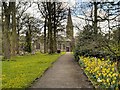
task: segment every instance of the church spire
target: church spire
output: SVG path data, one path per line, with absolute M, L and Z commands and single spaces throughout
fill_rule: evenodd
M 67 24 L 70 23 L 72 24 L 72 21 L 70 8 L 69 7 L 68 12 Z
M 66 34 L 67 38 L 72 39 L 73 37 L 73 25 L 72 21 L 70 8 L 69 7 L 68 14 L 67 23 L 66 30 Z

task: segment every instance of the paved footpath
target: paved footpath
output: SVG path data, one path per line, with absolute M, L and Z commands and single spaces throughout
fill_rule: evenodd
M 83 72 L 77 63 L 77 62 L 74 61 L 74 58 L 72 54 L 68 52 L 66 54 L 62 56 L 54 63 L 52 67 L 45 72 L 45 74 L 34 83 L 33 84 L 30 88 L 93 88 L 92 84 L 89 82 L 88 82 L 87 78 L 83 73 Z

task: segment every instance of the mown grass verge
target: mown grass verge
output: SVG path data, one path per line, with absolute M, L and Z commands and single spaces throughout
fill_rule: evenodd
M 59 57 L 64 54 L 66 53 L 64 52 L 60 53 L 62 54 L 51 54 L 53 55 L 38 53 L 34 55 L 19 56 L 13 57 L 12 57 L 10 61 L 1 61 L 2 63 L 2 88 L 27 88 L 35 79 L 40 77 L 44 72 L 45 70 L 51 66 L 53 62 L 55 62 L 58 58 Z

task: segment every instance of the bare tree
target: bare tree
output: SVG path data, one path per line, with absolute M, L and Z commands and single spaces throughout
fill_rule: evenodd
M 10 7 L 12 19 L 12 27 L 11 40 L 11 55 L 14 56 L 16 55 L 16 45 L 17 39 L 15 38 L 17 38 L 16 25 L 16 3 L 14 2 L 10 2 Z
M 3 26 L 2 30 L 3 34 L 2 33 L 3 37 L 3 54 L 5 59 L 10 59 L 11 55 L 10 48 L 10 31 L 9 27 L 10 19 L 10 14 L 9 5 L 8 7 L 6 2 L 2 2 L 2 26 L 3 24 L 2 28 Z
M 61 21 L 65 19 L 66 17 L 66 7 L 61 6 L 64 4 L 61 2 L 52 2 L 54 3 L 48 2 L 43 2 L 41 3 L 36 3 L 38 4 L 38 8 L 41 13 L 43 17 L 44 19 L 45 17 L 45 22 L 46 22 L 44 26 L 44 52 L 46 48 L 45 44 L 46 46 L 46 40 L 48 41 L 47 46 L 49 46 L 50 53 L 55 53 L 57 50 L 57 41 L 56 43 L 57 39 L 57 36 L 56 36 L 58 32 L 57 27 L 60 27 L 61 25 Z M 48 36 L 47 34 L 48 39 L 46 39 L 46 30 L 45 26 L 48 27 Z M 39 6 L 41 5 L 42 7 Z
M 24 14 L 32 5 L 32 3 L 30 2 L 21 0 L 21 1 L 18 2 L 16 6 L 16 13 L 17 27 L 17 39 L 16 50 L 18 55 L 19 53 L 19 47 L 20 49 L 19 44 L 19 40 L 20 32 L 23 28 L 24 24 L 24 18 L 25 20 Z

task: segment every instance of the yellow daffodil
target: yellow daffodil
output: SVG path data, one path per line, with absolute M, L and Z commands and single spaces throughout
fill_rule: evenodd
M 112 62 L 108 59 L 109 60 L 104 60 L 104 58 L 102 58 L 102 60 L 96 58 L 84 57 L 80 57 L 83 59 L 81 59 L 85 65 L 85 71 L 87 71 L 88 75 L 92 76 L 93 74 L 93 78 L 90 79 L 94 79 L 92 80 L 96 79 L 96 83 L 98 83 L 98 85 L 102 85 L 106 86 L 106 88 L 109 87 L 107 88 L 111 87 L 111 83 L 113 86 L 118 86 L 113 84 L 116 84 L 118 75 L 119 75 L 119 76 L 120 78 L 120 74 L 118 74 L 118 72 L 117 73 L 115 69 L 116 65 L 116 62 L 110 63 Z M 95 75 L 96 78 L 94 78 Z M 119 82 L 120 84 L 120 81 Z M 102 81 L 102 84 L 101 83 Z

